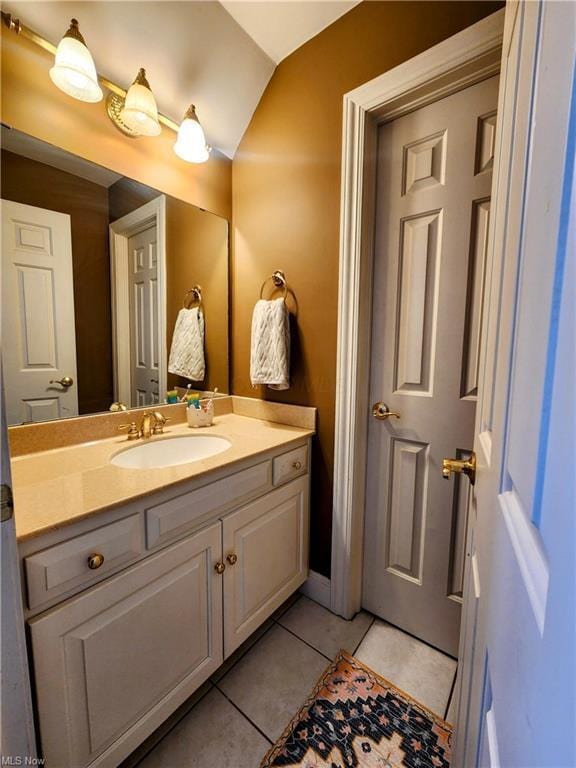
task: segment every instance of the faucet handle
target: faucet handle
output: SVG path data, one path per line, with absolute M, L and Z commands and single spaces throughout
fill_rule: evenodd
M 135 421 L 133 421 L 128 424 L 122 424 L 117 427 L 118 431 L 128 430 L 127 440 L 137 440 L 140 436 L 140 431 L 137 426 Z
M 169 417 L 165 417 L 161 412 L 155 411 L 153 414 L 154 419 L 153 434 L 162 434 L 164 427 L 167 422 L 171 420 Z

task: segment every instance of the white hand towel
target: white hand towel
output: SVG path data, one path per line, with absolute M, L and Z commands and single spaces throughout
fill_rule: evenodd
M 168 369 L 170 373 L 179 375 L 194 381 L 202 381 L 205 376 L 204 333 L 204 317 L 201 309 L 195 307 L 190 309 L 184 308 L 179 311 L 174 330 L 169 359 Z
M 251 350 L 251 381 L 253 386 L 263 384 L 272 389 L 283 390 L 289 388 L 290 343 L 289 316 L 285 302 L 282 298 L 273 300 L 259 300 L 255 305 L 252 321 Z

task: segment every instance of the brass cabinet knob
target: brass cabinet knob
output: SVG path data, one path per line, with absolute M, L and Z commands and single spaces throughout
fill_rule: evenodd
M 101 567 L 104 562 L 104 556 L 100 553 L 92 553 L 88 558 L 88 567 L 91 569 L 97 569 Z
M 235 553 L 231 553 L 227 555 L 226 559 L 228 563 L 232 566 L 236 564 L 238 559 L 237 555 Z
M 223 574 L 225 570 L 226 566 L 223 562 L 217 562 L 214 567 L 215 567 L 215 571 L 219 574 Z
M 293 462 L 292 467 L 296 470 L 300 470 L 302 467 L 302 462 L 298 460 Z
M 464 460 L 460 459 L 444 458 L 442 464 L 442 474 L 445 479 L 449 479 L 452 473 L 462 473 L 467 475 L 471 484 L 474 485 L 476 477 L 476 467 L 477 465 L 475 452 L 472 452 L 469 458 Z
M 383 402 L 379 401 L 373 405 L 372 410 L 372 415 L 379 420 L 383 420 L 387 419 L 392 416 L 398 419 L 401 417 L 399 413 L 390 411 L 389 407 Z

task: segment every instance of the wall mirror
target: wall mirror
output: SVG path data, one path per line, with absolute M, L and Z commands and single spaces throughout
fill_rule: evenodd
M 229 282 L 228 221 L 220 217 L 15 130 L 3 127 L 1 157 L 2 237 L 2 356 L 8 424 L 42 421 L 106 411 L 118 401 L 128 407 L 148 406 L 165 401 L 166 391 L 191 385 L 195 391 L 229 392 Z M 190 311 L 182 313 L 179 354 L 169 358 L 177 319 L 184 306 Z

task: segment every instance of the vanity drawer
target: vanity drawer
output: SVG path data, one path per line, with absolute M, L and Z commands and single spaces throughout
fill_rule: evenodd
M 29 607 L 34 608 L 70 591 L 87 586 L 101 579 L 109 572 L 137 558 L 144 550 L 143 524 L 140 515 L 135 514 L 27 557 L 24 562 Z M 88 562 L 91 555 L 103 555 L 102 565 L 90 569 Z
M 265 461 L 229 476 L 146 510 L 146 540 L 148 549 L 170 542 L 202 524 L 207 519 L 231 509 L 264 493 L 271 488 L 271 461 Z
M 273 485 L 279 485 L 307 472 L 308 470 L 308 445 L 306 444 L 275 458 L 273 462 Z

